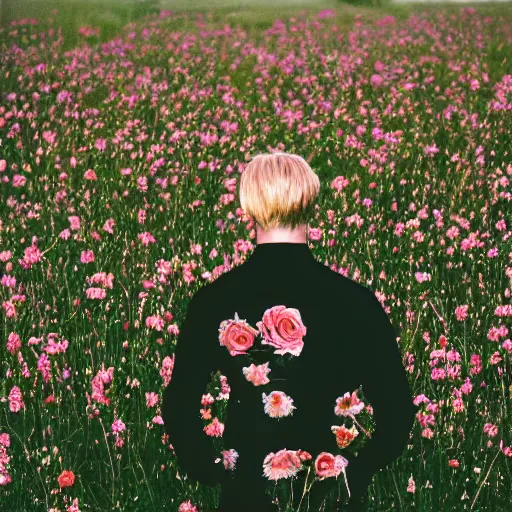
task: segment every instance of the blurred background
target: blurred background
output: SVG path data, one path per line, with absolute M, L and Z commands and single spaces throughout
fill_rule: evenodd
M 302 9 L 333 9 L 345 15 L 347 24 L 356 13 L 368 13 L 377 17 L 385 13 L 397 16 L 406 16 L 408 12 L 415 12 L 420 8 L 424 10 L 435 10 L 441 7 L 451 12 L 459 6 L 485 5 L 485 12 L 510 11 L 511 0 L 478 0 L 474 2 L 465 2 L 458 0 L 349 0 L 342 1 L 336 0 L 87 0 L 0 0 L 0 26 L 5 26 L 12 20 L 24 18 L 54 18 L 57 25 L 62 26 L 68 45 L 72 40 L 69 36 L 76 35 L 79 28 L 84 25 L 101 25 L 100 40 L 106 40 L 118 32 L 121 27 L 146 15 L 164 10 L 171 10 L 177 12 L 213 12 L 212 22 L 225 20 L 230 22 L 235 22 L 245 29 L 269 28 L 276 16 L 290 16 Z

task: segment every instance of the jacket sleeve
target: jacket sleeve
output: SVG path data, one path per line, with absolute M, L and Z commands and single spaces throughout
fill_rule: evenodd
M 188 477 L 205 485 L 215 486 L 223 481 L 225 470 L 222 462 L 214 463 L 216 456 L 212 440 L 203 430 L 205 423 L 200 414 L 202 396 L 206 391 L 206 385 L 211 379 L 211 374 L 218 369 L 218 330 L 216 339 L 210 335 L 216 333 L 211 330 L 208 315 L 203 299 L 203 290 L 200 288 L 189 304 L 186 316 L 179 333 L 175 353 L 174 365 L 170 381 L 163 394 L 162 413 L 165 428 L 181 468 L 187 473 Z
M 370 483 L 373 475 L 401 456 L 407 444 L 410 432 L 413 426 L 416 412 L 408 379 L 396 339 L 396 332 L 381 304 L 374 294 L 370 290 L 369 305 L 362 313 L 362 318 L 368 320 L 361 326 L 363 350 L 363 365 L 365 369 L 360 378 L 364 396 L 373 408 L 373 417 L 375 424 L 375 431 L 357 456 L 349 462 L 348 473 L 352 464 L 353 475 L 362 475 L 360 481 Z

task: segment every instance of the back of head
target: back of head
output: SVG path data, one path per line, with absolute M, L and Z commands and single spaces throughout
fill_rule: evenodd
M 320 189 L 319 177 L 304 159 L 298 155 L 276 152 L 256 155 L 241 173 L 239 194 L 241 206 L 245 213 L 251 216 L 263 230 L 267 230 L 282 227 L 289 227 L 293 229 L 302 224 L 307 224 L 314 211 L 314 204 Z

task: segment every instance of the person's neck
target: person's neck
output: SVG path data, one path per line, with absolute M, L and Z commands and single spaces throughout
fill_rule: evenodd
M 264 230 L 257 226 L 256 233 L 256 244 L 279 243 L 298 243 L 307 244 L 306 232 L 307 234 L 307 228 L 306 224 L 302 224 L 293 229 L 287 228 L 276 228 L 268 230 Z

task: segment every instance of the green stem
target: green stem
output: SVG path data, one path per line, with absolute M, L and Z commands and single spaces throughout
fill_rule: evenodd
M 357 420 L 356 420 L 354 415 L 351 415 L 351 417 L 358 427 L 370 438 L 371 438 L 371 434 L 369 434 L 369 432 L 361 426 Z

